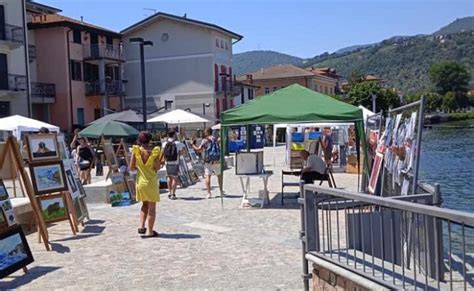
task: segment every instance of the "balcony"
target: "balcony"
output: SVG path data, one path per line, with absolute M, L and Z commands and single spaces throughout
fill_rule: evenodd
M 221 80 L 219 83 L 219 87 L 216 93 L 220 94 L 218 93 L 224 94 L 228 96 L 235 96 L 240 95 L 241 91 L 240 86 L 235 86 L 234 82 L 229 80 Z
M 94 44 L 95 45 L 84 45 L 83 50 L 84 60 L 95 60 L 104 59 L 118 61 L 123 62 L 124 59 L 121 48 L 119 46 Z
M 31 82 L 31 95 L 33 103 L 55 103 L 56 99 L 55 84 L 47 83 L 45 83 Z
M 21 92 L 26 91 L 27 87 L 26 76 L 22 75 L 19 75 L 9 74 L 7 78 L 7 80 L 2 81 L 0 80 L 0 91 Z M 1 75 L 0 78 L 0 79 L 4 79 Z
M 28 51 L 29 61 L 30 63 L 34 61 L 36 58 L 36 46 L 34 45 L 29 44 L 28 47 Z
M 123 92 L 123 90 L 122 81 L 118 80 L 113 80 L 107 81 L 101 80 L 99 81 L 85 82 L 86 94 L 86 96 L 96 96 L 100 95 L 117 96 L 121 96 Z
M 3 32 L 0 28 L 0 45 L 2 45 L 6 46 L 10 49 L 14 49 L 20 47 L 24 42 L 24 28 L 20 26 L 16 26 L 7 24 L 5 24 Z

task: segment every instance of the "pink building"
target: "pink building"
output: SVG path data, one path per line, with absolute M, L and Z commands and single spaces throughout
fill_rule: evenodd
M 83 126 L 100 117 L 108 110 L 117 110 L 122 108 L 123 99 L 122 72 L 123 59 L 121 49 L 121 34 L 109 30 L 57 14 L 30 15 L 28 26 L 30 38 L 34 38 L 35 52 L 35 61 L 30 65 L 31 71 L 35 70 L 38 82 L 55 85 L 54 102 L 49 103 L 37 104 L 33 110 L 42 119 L 59 126 L 64 130 L 70 131 L 77 126 Z

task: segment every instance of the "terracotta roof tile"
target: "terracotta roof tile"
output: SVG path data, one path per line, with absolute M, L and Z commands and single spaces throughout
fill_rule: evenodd
M 253 80 L 270 79 L 280 78 L 299 77 L 309 77 L 314 75 L 314 74 L 304 69 L 297 67 L 293 65 L 279 65 L 263 69 L 249 74 L 253 75 Z M 240 76 L 237 80 L 245 80 L 246 75 Z

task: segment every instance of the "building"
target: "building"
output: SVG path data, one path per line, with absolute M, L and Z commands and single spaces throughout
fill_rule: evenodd
M 243 37 L 217 25 L 187 18 L 186 15 L 182 17 L 159 12 L 121 31 L 123 35 L 123 48 L 126 62 L 124 66 L 124 77 L 127 82 L 125 88 L 126 95 L 125 106 L 142 111 L 142 100 L 139 47 L 137 43 L 130 43 L 130 38 L 140 37 L 147 41 L 152 41 L 154 45 L 145 47 L 144 51 L 146 79 L 147 113 L 155 112 L 167 103 L 173 108 L 188 109 L 197 114 L 204 114 L 204 109 L 207 118 L 220 118 L 220 113 L 233 105 L 233 98 L 237 88 L 233 86 L 232 69 L 232 46 Z M 204 104 L 210 107 L 205 109 Z
M 314 90 L 323 93 L 332 95 L 340 93 L 340 86 L 339 81 L 340 77 L 337 73 L 335 68 L 324 67 L 320 68 L 314 67 L 310 67 L 305 70 L 312 72 L 315 76 L 315 86 Z
M 243 104 L 249 101 L 254 99 L 257 95 L 255 94 L 259 87 L 255 85 L 252 84 L 251 75 L 249 75 L 249 79 L 248 79 L 244 81 L 234 81 L 234 86 L 237 90 L 235 91 L 239 94 L 234 97 L 234 106 L 238 106 Z
M 43 102 L 35 111 L 38 115 L 65 130 L 71 131 L 74 127 L 83 126 L 100 117 L 107 111 L 120 110 L 123 104 L 122 65 L 124 60 L 121 49 L 121 34 L 87 23 L 82 20 L 77 20 L 57 14 L 35 14 L 31 12 L 28 26 L 30 38 L 35 47 L 35 57 L 31 64 L 32 79 L 43 84 L 54 84 L 55 98 L 48 98 L 47 94 L 39 90 L 48 102 Z
M 13 1 L 9 0 L 0 0 L 0 118 L 16 114 L 27 116 L 31 115 L 28 73 L 27 65 L 28 61 L 25 30 L 25 0 L 19 0 Z
M 250 82 L 250 84 L 258 86 L 257 96 L 263 95 L 293 84 L 298 84 L 319 92 L 326 94 L 335 94 L 338 89 L 338 78 L 331 77 L 316 73 L 310 70 L 306 70 L 293 65 L 278 65 L 264 69 L 239 77 L 238 80 Z

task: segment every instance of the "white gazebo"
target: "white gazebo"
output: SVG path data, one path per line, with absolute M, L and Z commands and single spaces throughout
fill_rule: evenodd
M 21 139 L 21 132 L 32 132 L 39 131 L 42 127 L 46 128 L 50 131 L 55 132 L 60 132 L 60 127 L 53 125 L 37 120 L 29 118 L 19 115 L 15 115 L 7 117 L 0 119 L 0 131 L 12 131 L 14 136 L 19 140 Z
M 198 123 L 202 123 L 209 122 L 209 120 L 204 118 L 200 116 L 184 110 L 178 109 L 159 115 L 148 120 L 147 122 L 152 123 L 160 122 L 164 123 L 173 124 L 177 124 L 179 128 L 180 124 Z

